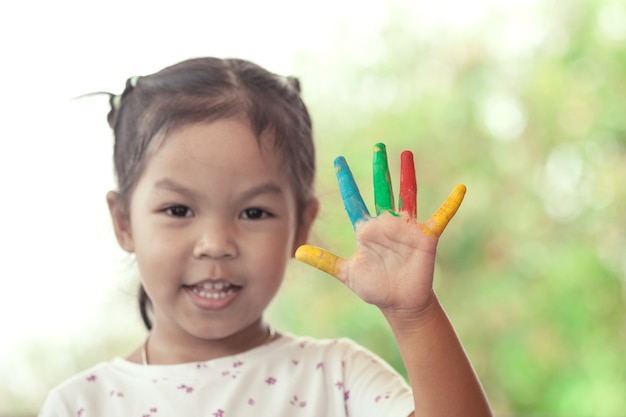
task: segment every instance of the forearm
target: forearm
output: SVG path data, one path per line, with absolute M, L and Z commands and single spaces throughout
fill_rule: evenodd
M 383 312 L 391 327 L 398 344 L 412 387 L 415 404 L 415 413 L 416 417 L 429 416 L 461 416 L 465 417 L 478 416 L 492 416 L 490 408 L 482 387 L 460 342 L 446 314 L 434 294 L 433 301 L 427 309 L 418 316 L 407 314 Z

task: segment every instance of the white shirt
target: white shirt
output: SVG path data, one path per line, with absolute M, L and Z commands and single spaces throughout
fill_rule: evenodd
M 294 336 L 287 334 L 270 343 L 236 355 L 203 362 L 168 365 L 144 365 L 133 363 L 119 357 L 97 365 L 72 377 L 50 392 L 39 416 L 44 417 L 70 416 L 75 417 L 169 417 L 192 416 L 221 417 L 261 416 L 276 417 L 332 417 L 341 416 L 364 417 L 407 417 L 414 409 L 411 391 L 403 378 L 380 358 L 348 339 L 322 340 Z

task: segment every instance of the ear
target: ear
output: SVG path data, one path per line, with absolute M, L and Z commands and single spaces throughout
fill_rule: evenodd
M 295 252 L 299 246 L 303 245 L 307 243 L 310 231 L 314 221 L 316 219 L 319 209 L 319 201 L 314 198 L 308 204 L 303 214 L 297 231 L 295 236 L 293 249 L 292 250 L 292 256 L 294 256 Z
M 130 218 L 127 207 L 125 203 L 117 192 L 109 191 L 106 197 L 113 224 L 116 237 L 119 244 L 124 250 L 130 253 L 134 252 L 134 244 L 131 231 Z

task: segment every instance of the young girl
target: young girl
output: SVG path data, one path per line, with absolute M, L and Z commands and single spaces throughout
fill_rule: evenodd
M 106 195 L 117 239 L 122 248 L 135 256 L 141 278 L 139 301 L 141 315 L 150 333 L 146 341 L 127 356 L 97 365 L 69 379 L 50 393 L 39 416 L 208 416 L 319 416 L 489 416 L 490 410 L 478 380 L 431 286 L 438 238 L 462 200 L 464 190 L 461 186 L 427 223 L 416 222 L 415 181 L 411 153 L 403 154 L 400 211 L 395 213 L 384 146 L 380 143 L 375 150 L 377 217 L 369 216 L 344 159 L 338 158 L 336 168 L 346 208 L 355 227 L 357 246 L 354 256 L 344 260 L 320 248 L 304 245 L 319 207 L 313 193 L 315 159 L 310 118 L 295 79 L 277 76 L 245 60 L 204 58 L 185 61 L 148 76 L 130 79 L 121 95 L 112 97 L 108 120 L 115 134 L 114 160 L 119 189 Z M 319 340 L 277 332 L 263 320 L 263 313 L 281 285 L 288 261 L 294 256 L 337 277 L 365 301 L 378 306 L 391 326 L 408 372 L 411 385 L 374 354 L 348 340 Z

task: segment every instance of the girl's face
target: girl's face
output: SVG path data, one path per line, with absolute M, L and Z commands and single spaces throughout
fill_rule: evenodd
M 260 144 L 246 123 L 238 119 L 225 119 L 214 122 L 188 125 L 171 132 L 162 145 L 149 159 L 132 195 L 127 220 L 115 221 L 118 238 L 123 248 L 135 254 L 144 287 L 153 304 L 155 324 L 153 334 L 176 338 L 221 339 L 242 332 L 259 322 L 263 312 L 280 287 L 287 263 L 297 247 L 305 242 L 315 209 L 299 226 L 295 197 L 279 157 L 274 153 L 272 137 L 263 137 Z

